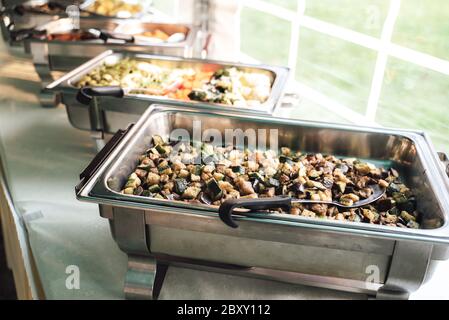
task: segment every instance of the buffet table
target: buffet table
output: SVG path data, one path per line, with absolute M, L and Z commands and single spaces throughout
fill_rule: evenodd
M 95 155 L 95 147 L 88 132 L 79 131 L 70 126 L 63 106 L 47 109 L 40 107 L 37 95 L 40 90 L 40 83 L 29 57 L 0 44 L 0 159 L 4 169 L 0 171 L 0 202 L 1 220 L 5 235 L 8 263 L 13 271 L 19 299 L 124 299 L 123 286 L 127 264 L 126 255 L 120 251 L 111 236 L 108 221 L 100 217 L 97 206 L 80 202 L 75 199 L 74 187 L 78 181 L 78 175 Z M 269 281 L 252 279 L 173 267 L 169 267 L 164 285 L 159 299 L 322 299 L 327 298 L 342 299 L 367 298 L 365 296 L 297 285 L 290 285 Z M 440 299 L 449 298 L 447 287 L 449 283 L 449 260 L 436 266 L 434 278 L 411 296 L 416 299 L 431 298 Z M 339 119 L 327 110 L 309 101 L 300 100 L 300 108 L 283 109 L 280 116 L 291 116 L 316 120 L 334 121 Z M 79 272 L 79 286 L 67 283 L 75 270 Z

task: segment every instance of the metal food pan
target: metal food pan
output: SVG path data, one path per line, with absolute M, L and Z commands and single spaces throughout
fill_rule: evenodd
M 5 7 L 12 7 L 17 5 L 26 4 L 31 2 L 33 1 L 27 0 L 1 0 L 0 3 L 0 5 L 2 5 Z M 61 0 L 56 1 L 59 2 L 68 4 L 78 2 L 80 1 Z M 47 0 L 39 0 L 39 2 L 43 2 L 45 3 L 49 1 Z
M 19 45 L 22 41 L 16 41 L 14 34 L 20 31 L 28 30 L 49 22 L 63 16 L 66 16 L 65 12 L 61 12 L 61 14 L 49 14 L 31 11 L 32 8 L 38 6 L 48 3 L 50 1 L 44 0 L 33 0 L 29 1 L 19 1 L 16 3 L 8 3 L 4 5 L 4 9 L 0 16 L 1 18 L 0 24 L 4 40 L 12 45 Z M 21 12 L 17 9 L 19 5 L 26 12 Z
M 421 132 L 350 126 L 208 111 L 201 111 L 187 107 L 175 107 L 154 105 L 147 110 L 134 127 L 126 132 L 120 131 L 81 175 L 82 181 L 76 188 L 78 199 L 99 204 L 101 216 L 109 219 L 113 235 L 120 248 L 128 254 L 131 262 L 137 256 L 147 256 L 147 263 L 178 264 L 253 277 L 262 277 L 286 282 L 303 283 L 349 291 L 377 294 L 379 298 L 405 298 L 422 284 L 431 261 L 449 259 L 449 183 L 440 161 L 427 136 Z M 279 133 L 279 145 L 305 151 L 368 159 L 389 163 L 397 169 L 417 196 L 419 209 L 423 214 L 421 224 L 425 229 L 408 229 L 363 223 L 316 219 L 284 214 L 259 215 L 251 212 L 239 218 L 239 229 L 230 229 L 219 220 L 216 207 L 127 195 L 119 192 L 129 175 L 134 169 L 141 154 L 148 148 L 153 133 L 168 137 L 172 129 L 185 129 L 192 135 L 192 123 L 199 120 L 204 130 L 213 128 L 222 132 L 226 129 L 277 129 Z M 373 267 L 378 268 L 378 280 L 367 283 L 367 270 Z
M 159 28 L 164 30 L 169 34 L 178 33 L 184 33 L 186 38 L 182 41 L 174 43 L 167 42 L 150 44 L 134 43 L 127 43 L 123 41 L 115 41 L 111 39 L 106 41 L 101 40 L 63 41 L 43 39 L 39 39 L 32 37 L 27 38 L 24 42 L 25 51 L 31 54 L 37 71 L 44 85 L 45 86 L 54 80 L 51 74 L 52 71 L 68 71 L 73 69 L 85 62 L 109 49 L 120 49 L 135 52 L 140 52 L 187 57 L 192 57 L 196 36 L 196 28 L 190 25 L 183 24 L 161 23 L 145 23 L 137 21 L 126 21 L 114 19 L 103 19 L 85 18 L 80 20 L 80 29 L 91 29 L 103 30 L 114 33 L 119 27 L 129 26 L 138 30 L 150 31 Z M 72 24 L 70 18 L 63 18 L 38 27 L 37 30 L 46 30 L 47 34 L 56 33 L 62 33 L 72 30 Z
M 78 102 L 76 98 L 79 89 L 75 85 L 83 76 L 101 65 L 108 59 L 121 59 L 127 57 L 138 59 L 156 61 L 168 66 L 179 67 L 177 66 L 191 67 L 198 70 L 203 68 L 216 69 L 226 66 L 233 66 L 254 72 L 270 73 L 273 77 L 272 90 L 269 99 L 257 107 L 239 108 L 227 105 L 192 101 L 183 101 L 162 97 L 139 94 L 128 95 L 122 98 L 105 97 L 95 97 L 95 104 L 101 109 L 103 126 L 102 131 L 109 133 L 114 133 L 119 129 L 124 127 L 129 123 L 137 120 L 151 104 L 156 103 L 192 107 L 205 110 L 212 110 L 253 114 L 262 114 L 271 115 L 283 96 L 286 82 L 289 74 L 288 68 L 263 65 L 255 65 L 199 59 L 187 59 L 143 54 L 131 52 L 121 52 L 107 51 L 82 65 L 46 87 L 49 90 L 59 92 L 61 101 L 66 107 L 70 122 L 74 127 L 84 130 L 92 130 L 92 121 L 88 107 Z
M 3 9 L 0 13 L 0 25 L 2 30 L 3 38 L 12 45 L 15 46 L 21 45 L 24 38 L 31 30 L 51 21 L 64 17 L 67 17 L 66 7 L 70 5 L 75 5 L 80 2 L 70 1 L 28 0 L 26 1 L 9 1 L 5 4 Z M 40 7 L 43 5 L 52 3 L 57 5 L 58 9 L 52 12 L 48 12 L 42 11 Z M 81 19 L 91 16 L 89 13 L 80 11 L 79 15 Z M 98 20 L 102 16 L 95 16 Z

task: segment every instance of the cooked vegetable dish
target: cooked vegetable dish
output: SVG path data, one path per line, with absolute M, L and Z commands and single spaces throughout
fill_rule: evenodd
M 146 31 L 139 34 L 139 35 L 144 37 L 155 38 L 165 41 L 169 38 L 169 34 L 159 29 L 156 29 L 152 31 Z
M 352 209 L 345 209 L 326 204 L 297 204 L 290 209 L 290 214 L 317 218 L 368 223 L 409 228 L 419 228 L 419 214 L 416 209 L 416 199 L 412 192 L 400 179 L 398 172 L 394 168 L 387 169 L 353 158 L 342 159 L 331 155 L 300 153 L 285 147 L 281 148 L 279 154 L 271 150 L 265 151 L 241 151 L 231 147 L 218 147 L 208 143 L 168 142 L 156 134 L 152 139 L 152 146 L 140 157 L 138 166 L 129 177 L 121 192 L 125 194 L 162 199 L 200 203 L 208 205 L 219 205 L 227 199 L 273 197 L 277 195 L 287 195 L 295 198 L 328 201 L 334 200 L 346 205 L 351 205 L 359 200 L 368 198 L 374 191 L 368 186 L 376 184 L 386 189 L 386 193 L 378 200 L 370 205 Z
M 90 32 L 82 30 L 76 30 L 76 31 L 61 33 L 54 33 L 42 36 L 43 35 L 36 35 L 33 37 L 38 38 L 45 38 L 50 41 L 76 41 L 95 40 L 99 38 Z
M 97 0 L 91 5 L 86 9 L 87 11 L 106 16 L 111 16 L 123 18 L 128 18 L 134 16 L 142 11 L 142 6 L 139 4 L 126 3 L 128 2 L 121 0 Z
M 102 31 L 93 29 L 84 30 L 80 29 L 75 30 L 57 33 L 52 33 L 48 34 L 43 32 L 34 34 L 33 33 L 32 37 L 38 39 L 46 39 L 50 41 L 56 40 L 61 41 L 75 41 L 96 40 L 100 40 L 99 33 Z M 168 39 L 168 35 L 162 31 L 157 29 L 152 32 L 148 32 L 138 35 L 146 37 L 152 37 L 149 39 L 157 39 L 162 42 Z M 116 33 L 116 35 L 125 36 L 125 34 Z M 110 36 L 113 38 L 115 36 Z
M 192 100 L 238 106 L 258 106 L 267 100 L 271 92 L 272 78 L 265 73 L 251 72 L 245 72 L 234 67 L 228 67 L 212 71 L 208 70 L 200 71 L 189 68 L 168 68 L 154 60 L 150 62 L 126 58 L 114 63 L 106 63 L 86 75 L 77 83 L 77 87 L 88 86 L 99 86 L 118 85 L 124 88 L 135 89 L 133 93 L 139 93 L 160 96 L 181 100 Z

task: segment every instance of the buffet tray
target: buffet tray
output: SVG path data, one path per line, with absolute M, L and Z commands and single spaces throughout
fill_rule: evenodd
M 66 10 L 60 10 L 52 13 L 35 10 L 40 6 L 52 2 L 59 4 L 62 8 L 74 4 L 78 6 L 80 21 L 86 19 L 95 20 L 108 20 L 112 19 L 122 21 L 126 21 L 134 19 L 139 19 L 135 21 L 140 21 L 154 19 L 153 14 L 147 6 L 143 6 L 141 12 L 129 18 L 122 18 L 118 16 L 107 16 L 84 10 L 96 1 L 92 0 L 82 1 L 60 1 L 38 0 L 30 0 L 26 1 L 9 1 L 3 5 L 3 10 L 0 14 L 0 26 L 4 40 L 14 47 L 22 44 L 23 38 L 22 34 L 34 28 L 38 28 L 42 25 L 60 18 L 68 17 Z
M 72 125 L 78 129 L 95 131 L 100 130 L 106 133 L 114 133 L 119 129 L 125 127 L 129 123 L 137 121 L 150 104 L 157 103 L 193 107 L 198 109 L 253 114 L 262 114 L 271 115 L 280 102 L 289 73 L 287 68 L 262 65 L 253 65 L 240 63 L 216 61 L 204 59 L 187 59 L 154 55 L 150 55 L 131 52 L 116 52 L 110 50 L 99 55 L 47 86 L 47 90 L 59 92 L 61 101 L 66 107 L 69 119 Z M 194 101 L 186 101 L 171 99 L 166 97 L 152 96 L 141 94 L 130 94 L 120 98 L 101 96 L 95 97 L 94 101 L 88 106 L 81 103 L 76 99 L 79 90 L 74 84 L 86 74 L 101 65 L 108 59 L 121 59 L 126 57 L 161 61 L 167 66 L 184 66 L 199 69 L 206 67 L 210 69 L 225 66 L 234 66 L 246 70 L 269 73 L 273 76 L 273 81 L 270 98 L 258 107 L 238 107 L 227 105 Z M 101 114 L 96 114 L 97 119 L 102 121 L 93 121 L 92 108 L 97 108 Z
M 429 139 L 424 133 L 414 131 L 363 127 L 281 119 L 277 118 L 193 109 L 188 106 L 181 107 L 152 105 L 133 127 L 118 132 L 81 175 L 81 181 L 76 188 L 77 199 L 99 204 L 101 216 L 109 219 L 114 238 L 120 248 L 128 254 L 130 261 L 146 255 L 148 263 L 176 264 L 251 277 L 261 277 L 286 282 L 301 283 L 375 295 L 379 298 L 406 298 L 431 276 L 430 267 L 433 260 L 445 260 L 449 258 L 449 180 Z M 260 215 L 256 211 L 237 216 L 240 228 L 233 229 L 223 224 L 217 215 L 217 207 L 121 194 L 121 187 L 135 167 L 139 157 L 148 147 L 153 133 L 166 137 L 175 129 L 183 129 L 192 134 L 194 121 L 201 121 L 202 130 L 215 129 L 223 133 L 227 129 L 278 129 L 279 146 L 287 146 L 297 150 L 389 162 L 398 170 L 418 199 L 418 210 L 423 213 L 421 224 L 424 229 L 410 229 L 362 223 L 310 218 L 277 213 Z M 157 274 L 159 268 L 145 268 Z M 375 268 L 377 277 L 369 278 Z M 150 292 L 153 297 L 157 297 L 157 292 Z
M 61 12 L 61 14 L 49 14 L 37 12 L 30 12 L 29 9 L 39 5 L 42 5 L 49 2 L 46 0 L 33 0 L 29 1 L 11 1 L 4 4 L 3 11 L 0 16 L 1 19 L 0 23 L 3 39 L 12 46 L 19 46 L 23 42 L 20 40 L 16 40 L 14 34 L 18 32 L 29 30 L 56 19 L 60 17 L 66 16 L 65 12 Z M 22 7 L 25 12 L 20 12 L 17 10 L 17 6 Z
M 51 76 L 50 71 L 68 71 L 73 69 L 83 63 L 109 49 L 119 49 L 134 52 L 138 52 L 187 57 L 192 57 L 196 36 L 197 29 L 190 25 L 182 24 L 160 23 L 155 23 L 134 21 L 125 21 L 114 19 L 103 19 L 85 18 L 80 20 L 80 28 L 85 30 L 90 29 L 104 30 L 112 33 L 119 28 L 127 27 L 130 29 L 149 31 L 159 29 L 169 34 L 177 33 L 181 33 L 185 34 L 185 39 L 179 42 L 171 43 L 166 42 L 156 43 L 151 43 L 127 42 L 114 39 L 109 39 L 105 41 L 100 39 L 91 40 L 71 41 L 49 40 L 48 38 L 40 39 L 31 37 L 24 40 L 25 51 L 31 54 L 38 73 L 43 81 Z M 40 26 L 37 30 L 45 30 L 49 34 L 71 31 L 72 25 L 69 18 L 63 18 Z

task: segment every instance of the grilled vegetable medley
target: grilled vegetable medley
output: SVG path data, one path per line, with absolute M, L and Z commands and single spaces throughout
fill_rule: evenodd
M 395 169 L 380 168 L 357 159 L 340 159 L 332 155 L 308 154 L 293 151 L 285 147 L 281 148 L 279 154 L 271 150 L 265 151 L 242 151 L 229 147 L 217 147 L 207 143 L 167 142 L 155 134 L 152 138 L 152 146 L 139 158 L 139 164 L 122 189 L 122 193 L 132 195 L 163 199 L 194 202 L 210 205 L 219 205 L 227 199 L 240 198 L 272 197 L 278 195 L 288 195 L 292 197 L 329 201 L 335 200 L 347 205 L 369 197 L 373 193 L 369 185 L 377 184 L 386 190 L 386 194 L 380 199 L 370 205 L 353 209 L 344 209 L 325 204 L 298 204 L 290 210 L 290 214 L 311 217 L 413 228 L 419 228 L 419 215 L 416 209 L 416 199 L 409 188 L 400 181 L 398 173 Z
M 267 100 L 271 92 L 272 78 L 266 74 L 254 72 L 245 72 L 234 67 L 224 68 L 213 71 L 208 70 L 200 71 L 189 68 L 168 68 L 162 64 L 163 62 L 154 61 L 150 62 L 126 58 L 117 62 L 107 63 L 87 74 L 77 83 L 77 87 L 88 86 L 99 86 L 118 85 L 125 88 L 136 89 L 131 93 L 139 93 L 151 95 L 162 96 L 179 100 L 192 100 L 238 106 L 258 106 Z

